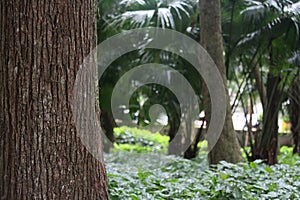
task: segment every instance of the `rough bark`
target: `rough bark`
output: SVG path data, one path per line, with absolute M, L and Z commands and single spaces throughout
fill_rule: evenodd
M 77 134 L 71 109 L 73 85 L 80 65 L 84 58 L 95 46 L 95 18 L 94 14 L 95 2 L 91 0 L 82 1 L 58 0 L 41 1 L 37 0 L 30 0 L 18 1 L 6 0 L 0 2 L 0 63 L 0 147 L 1 151 L 0 158 L 0 199 L 108 199 L 104 163 L 97 160 L 86 150 Z
M 222 160 L 230 162 L 235 163 L 242 161 L 240 149 L 233 126 L 232 119 L 231 110 L 228 91 L 226 75 L 223 53 L 223 47 L 221 26 L 220 0 L 200 0 L 200 42 L 202 46 L 206 49 L 214 61 L 218 68 L 223 78 L 226 90 L 227 102 L 227 113 L 223 130 L 220 137 L 218 141 L 212 150 L 209 154 L 209 160 L 210 164 L 215 164 Z M 203 91 L 204 107 L 206 115 L 206 119 L 209 123 L 211 114 L 210 113 L 210 100 L 208 90 L 204 89 Z

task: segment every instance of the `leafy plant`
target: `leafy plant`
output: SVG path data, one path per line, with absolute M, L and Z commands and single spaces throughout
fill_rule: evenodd
M 244 163 L 234 164 L 223 162 L 209 169 L 207 163 L 206 154 L 201 153 L 196 160 L 187 160 L 179 157 L 171 156 L 155 153 L 131 153 L 123 151 L 119 151 L 112 154 L 106 154 L 105 157 L 106 166 L 108 174 L 109 190 L 112 199 L 205 199 L 300 199 L 300 183 L 299 179 L 300 169 L 300 162 L 294 162 L 287 164 L 280 164 L 272 166 L 268 166 L 264 164 L 260 160 L 250 163 Z M 282 148 L 282 155 L 286 153 L 291 156 L 291 151 L 287 148 Z M 287 163 L 286 157 L 282 156 L 279 160 Z

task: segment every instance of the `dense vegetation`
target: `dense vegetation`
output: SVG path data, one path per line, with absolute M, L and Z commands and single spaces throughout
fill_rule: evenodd
M 207 156 L 205 149 L 207 143 L 199 142 L 203 147 L 198 156 L 194 160 L 189 160 L 163 153 L 157 147 L 166 148 L 165 144 L 166 137 L 159 134 L 152 134 L 151 132 L 134 128 L 123 127 L 115 129 L 117 141 L 121 144 L 115 144 L 116 149 L 112 149 L 112 153 L 105 155 L 105 159 L 108 176 L 110 194 L 112 199 L 216 199 L 300 199 L 300 181 L 299 177 L 300 171 L 300 158 L 292 153 L 292 148 L 282 146 L 279 157 L 279 164 L 272 166 L 265 165 L 260 159 L 254 162 L 234 164 L 223 162 L 210 168 L 208 167 Z M 126 146 L 119 145 L 128 141 Z M 244 153 L 245 161 L 246 157 Z
M 167 148 L 169 140 L 169 136 L 164 136 L 158 133 L 154 133 L 154 134 L 149 131 L 145 130 L 141 130 L 136 128 L 132 128 L 126 127 L 122 126 L 124 127 L 115 128 L 114 130 L 115 136 L 115 142 L 114 146 L 116 149 L 129 151 L 144 152 L 167 152 Z
M 13 0 L 0 1 L 0 114 L 0 199 L 111 199 L 130 199 L 300 199 L 300 0 L 87 0 L 13 1 Z M 283 143 L 279 130 L 280 119 L 285 123 L 287 146 L 280 147 Z M 100 128 L 97 122 L 99 112 L 102 129 L 107 137 L 103 139 L 103 152 L 109 152 L 102 155 Z M 139 66 L 146 67 L 135 76 L 130 71 Z M 240 129 L 236 129 L 233 123 L 238 118 L 243 118 Z M 112 36 L 121 34 L 124 44 Z M 150 130 L 161 131 L 154 133 L 138 129 L 146 127 Z M 193 91 L 189 92 L 184 86 L 185 80 Z M 197 51 L 201 45 L 205 51 Z M 183 37 L 174 37 L 175 32 Z M 130 33 L 139 33 L 132 38 Z M 100 48 L 94 51 L 97 42 Z M 189 53 L 194 59 L 187 59 Z M 162 66 L 163 71 L 155 71 Z M 215 124 L 219 129 L 211 129 Z M 230 116 L 239 113 L 237 118 Z M 100 105 L 95 105 L 96 98 Z M 96 74 L 99 80 L 94 80 Z
M 176 153 L 169 151 L 168 146 L 180 124 L 182 116 L 178 100 L 168 89 L 156 84 L 147 84 L 135 91 L 130 100 L 130 105 L 124 108 L 139 128 L 151 123 L 148 112 L 151 105 L 158 104 L 164 106 L 168 116 L 168 124 L 163 135 L 126 127 L 118 127 L 114 122 L 111 112 L 110 97 L 116 83 L 127 71 L 145 63 L 161 63 L 166 64 L 181 73 L 191 84 L 199 99 L 199 106 L 203 112 L 209 106 L 205 105 L 205 95 L 201 78 L 189 63 L 180 57 L 168 52 L 144 48 L 141 44 L 136 51 L 121 56 L 111 64 L 99 82 L 101 90 L 99 96 L 104 129 L 106 134 L 115 145 L 105 157 L 109 185 L 109 189 L 112 199 L 300 199 L 299 159 L 295 153 L 300 154 L 300 89 L 299 85 L 300 79 L 300 48 L 299 44 L 300 32 L 300 3 L 296 0 L 249 0 L 243 1 L 221 0 L 221 11 L 224 63 L 224 79 L 230 92 L 230 113 L 241 112 L 245 120 L 243 125 L 244 143 L 241 152 L 245 162 L 234 164 L 222 161 L 214 166 L 206 153 L 207 142 L 200 140 L 201 131 L 192 145 L 182 156 L 191 155 L 196 157 L 190 160 L 168 154 Z M 98 42 L 100 43 L 111 36 L 131 29 L 147 27 L 156 27 L 172 29 L 184 34 L 199 42 L 205 38 L 201 33 L 210 27 L 201 26 L 201 2 L 188 0 L 99 0 L 99 9 L 102 14 L 98 19 Z M 278 122 L 280 118 L 291 125 L 287 130 L 293 135 L 290 144 L 294 146 L 278 148 L 279 133 Z M 239 148 L 225 148 L 235 146 L 233 142 L 227 142 L 216 154 L 224 153 L 219 160 L 225 160 L 236 151 L 239 155 Z M 260 115 L 258 123 L 254 125 L 254 114 Z M 184 138 L 181 143 L 193 143 L 189 139 Z M 256 113 L 257 105 L 261 107 L 261 113 Z M 231 134 L 227 134 L 225 139 L 234 134 L 233 128 Z M 190 133 L 192 128 L 186 128 L 185 132 Z M 202 122 L 210 120 L 201 117 Z M 215 0 L 213 4 L 220 3 Z
M 246 119 L 244 124 L 247 128 L 248 146 L 247 159 L 251 161 L 263 159 L 270 165 L 277 163 L 278 120 L 283 116 L 291 126 L 290 131 L 294 136 L 294 152 L 300 153 L 300 129 L 298 125 L 300 118 L 299 112 L 300 108 L 299 66 L 300 54 L 299 48 L 300 4 L 297 0 L 253 0 L 241 1 L 221 0 L 222 31 L 224 50 L 225 70 L 230 94 L 232 114 L 239 110 Z M 200 15 L 199 2 L 186 0 L 100 0 L 98 7 L 101 14 L 98 19 L 98 42 L 100 43 L 111 36 L 132 29 L 144 27 L 156 27 L 172 29 L 184 34 L 199 42 L 201 38 Z M 111 93 L 118 79 L 129 70 L 137 66 L 147 63 L 164 63 L 181 73 L 187 78 L 198 96 L 200 109 L 204 110 L 202 88 L 200 77 L 187 62 L 172 53 L 150 49 L 144 49 L 142 44 L 138 50 L 127 54 L 114 61 L 100 80 L 100 104 L 104 129 L 109 138 L 113 140 L 112 131 L 116 124 L 112 123 L 113 119 L 110 102 Z M 149 84 L 141 87 L 133 94 L 128 108 L 131 119 L 137 121 L 137 125 L 143 126 L 149 124 L 150 119 L 148 115 L 149 107 L 154 104 L 160 104 L 166 109 L 168 116 L 168 134 L 172 140 L 180 122 L 180 103 L 168 89 L 154 84 Z M 260 115 L 260 131 L 254 136 L 251 129 L 254 119 L 253 114 Z M 257 106 L 261 107 L 261 113 L 256 112 Z
M 300 160 L 298 156 L 293 156 L 289 150 L 285 148 L 279 160 L 280 164 L 272 166 L 268 166 L 259 161 L 248 163 L 233 164 L 222 162 L 209 170 L 206 155 L 203 151 L 195 160 L 189 160 L 178 157 L 156 153 L 143 153 L 120 151 L 105 155 L 109 184 L 109 190 L 112 199 L 197 199 L 300 199 L 300 181 L 299 177 L 300 171 Z

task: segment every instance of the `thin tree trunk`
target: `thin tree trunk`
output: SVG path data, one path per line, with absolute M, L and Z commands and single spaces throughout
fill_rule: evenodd
M 268 165 L 273 165 L 277 163 L 278 135 L 278 118 L 280 102 L 280 92 L 278 88 L 279 87 L 280 77 L 273 77 L 270 72 L 267 79 L 267 102 L 268 100 L 267 108 L 264 112 L 263 125 L 262 136 L 260 141 L 256 141 L 259 143 L 258 150 L 255 152 L 259 154 L 255 156 L 254 155 L 254 159 L 261 159 L 266 161 Z
M 255 149 L 252 149 L 252 157 L 250 161 L 258 159 L 264 160 L 267 164 L 272 165 L 276 164 L 278 162 L 277 158 L 278 144 L 278 119 L 279 111 L 281 100 L 281 93 L 279 85 L 281 80 L 280 76 L 274 76 L 274 70 L 275 64 L 274 66 L 273 56 L 272 41 L 270 41 L 270 50 L 269 54 L 270 64 L 270 70 L 268 74 L 266 88 L 266 103 L 263 108 L 264 113 L 263 120 L 263 126 L 262 131 L 259 137 L 257 137 L 255 142 L 258 144 Z
M 0 2 L 0 45 L 0 114 L 0 199 L 108 199 L 104 163 L 97 160 L 86 150 L 77 134 L 71 109 L 72 101 L 72 91 L 77 72 L 84 57 L 89 54 L 95 46 L 95 18 L 94 14 L 95 4 L 93 0 L 82 1 L 58 0 L 41 1 L 37 0 L 30 0 L 18 1 L 6 0 Z
M 266 108 L 267 102 L 266 89 L 264 85 L 263 86 L 263 82 L 260 70 L 259 69 L 257 66 L 253 66 L 253 75 L 255 79 L 256 85 L 256 87 L 258 91 L 261 101 L 262 104 L 264 109 Z
M 103 144 L 104 146 L 104 152 L 108 153 L 111 147 L 113 147 L 112 144 L 115 140 L 114 135 L 114 127 L 116 127 L 116 125 L 115 123 L 111 112 L 106 110 L 102 110 L 101 113 L 101 126 L 104 130 L 107 138 L 104 138 Z M 110 141 L 105 141 L 107 140 L 109 140 Z
M 180 124 L 180 119 L 177 119 L 176 116 L 171 115 L 170 117 L 169 115 L 169 122 L 168 120 L 169 125 L 170 129 L 169 127 L 168 133 L 169 137 L 170 137 L 168 149 L 168 154 L 172 155 L 176 155 L 180 156 L 181 154 L 182 145 L 181 143 L 182 137 L 175 137 L 178 130 L 178 128 Z
M 218 141 L 212 150 L 209 154 L 209 160 L 210 164 L 215 164 L 222 160 L 230 162 L 235 163 L 242 161 L 239 144 L 237 140 L 236 134 L 233 127 L 231 111 L 230 102 L 228 91 L 226 75 L 224 63 L 223 53 L 223 49 L 221 25 L 220 0 L 200 0 L 200 32 L 201 44 L 208 52 L 212 58 L 215 62 L 223 78 L 226 90 L 227 102 L 227 113 L 223 130 Z M 204 107 L 206 115 L 206 119 L 209 123 L 211 114 L 210 113 L 210 100 L 208 90 L 204 89 L 203 91 Z
M 293 135 L 293 139 L 294 145 L 293 153 L 298 153 L 300 156 L 300 85 L 299 87 L 300 80 L 300 76 L 298 75 L 291 85 L 289 98 L 291 103 L 290 104 L 289 115 L 290 113 L 291 130 Z

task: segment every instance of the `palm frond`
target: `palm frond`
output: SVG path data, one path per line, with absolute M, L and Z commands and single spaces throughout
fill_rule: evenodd
M 300 17 L 298 13 L 300 9 L 300 3 L 294 3 L 289 0 L 269 0 L 261 2 L 253 0 L 247 0 L 247 2 L 250 6 L 241 12 L 248 21 L 247 23 L 251 24 L 256 24 L 257 21 L 259 21 L 257 29 L 247 34 L 244 39 L 240 41 L 238 45 L 241 45 L 253 40 L 258 39 L 261 41 L 268 38 L 276 39 L 276 38 L 287 34 L 290 30 L 294 30 L 295 34 L 295 41 L 298 41 L 300 34 L 299 27 L 300 23 L 299 20 L 296 16 Z
M 137 27 L 135 26 L 142 27 L 145 25 L 149 25 L 150 22 L 154 15 L 155 11 L 156 10 L 138 10 L 136 11 L 128 11 L 122 14 L 121 13 L 121 18 L 120 18 L 122 22 L 121 25 L 123 25 L 125 21 L 130 21 L 130 25 L 131 23 L 135 29 Z M 118 20 L 116 20 L 116 23 L 118 23 Z
M 153 25 L 154 26 L 160 26 L 163 28 L 169 28 L 176 29 L 176 23 L 180 23 L 181 18 L 182 20 L 182 15 L 185 15 L 189 17 L 193 6 L 185 1 L 179 0 L 174 0 L 170 1 L 164 0 L 122 0 L 120 5 L 126 5 L 126 11 L 112 18 L 110 25 L 115 27 L 119 27 L 123 29 L 128 29 Z
M 291 58 L 288 59 L 289 63 L 290 63 L 299 67 L 300 67 L 300 50 L 299 50 L 295 52 L 294 52 Z
M 262 1 L 250 0 L 246 0 L 246 2 L 247 8 L 241 11 L 241 15 L 243 15 L 245 20 L 252 21 L 261 21 L 267 17 L 265 16 L 271 15 L 269 14 L 274 14 L 278 16 L 286 16 L 290 14 L 294 14 L 299 12 L 300 8 L 299 2 L 297 3 L 293 3 L 292 1 L 288 0 L 270 0 Z
M 286 7 L 284 10 L 286 12 L 290 15 L 300 15 L 300 2 L 299 2 L 292 4 Z
M 253 1 L 251 1 L 251 5 L 248 5 L 248 7 L 246 9 L 242 10 L 240 14 L 242 15 L 245 21 L 252 22 L 261 21 L 264 17 L 265 19 L 266 12 L 265 8 L 261 2 Z M 249 4 L 249 1 L 246 2 Z
M 120 5 L 124 5 L 128 7 L 130 7 L 130 6 L 138 4 L 139 5 L 144 5 L 147 3 L 143 0 L 122 0 L 120 3 Z
M 183 1 L 174 1 L 169 4 L 170 9 L 174 9 L 175 10 L 177 15 L 178 15 L 179 19 L 182 19 L 181 13 L 185 13 L 188 16 L 191 14 L 187 11 L 192 9 L 192 5 L 187 3 Z
M 163 27 L 161 28 L 172 27 L 170 28 L 175 29 L 175 22 L 172 14 L 170 10 L 171 9 L 165 8 L 159 8 L 158 11 L 158 26 L 160 25 Z

